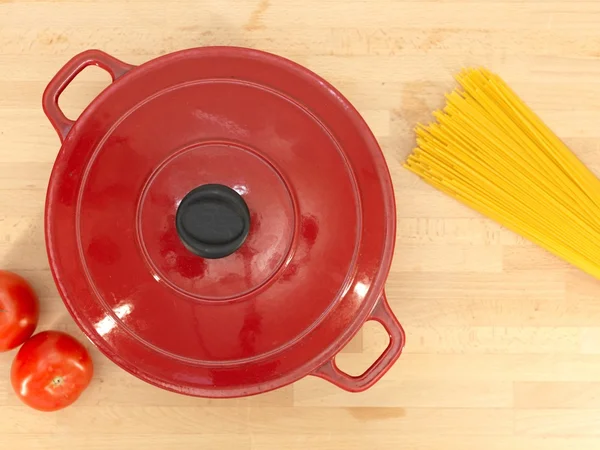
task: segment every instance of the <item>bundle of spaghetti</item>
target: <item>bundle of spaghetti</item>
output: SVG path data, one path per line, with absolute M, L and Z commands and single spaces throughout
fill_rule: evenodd
M 444 109 L 433 114 L 437 121 L 427 126 L 417 125 L 417 147 L 405 162 L 405 166 L 433 186 L 535 243 L 595 277 L 600 279 L 600 181 L 538 117 L 499 76 L 485 69 L 465 69 L 456 78 L 461 87 L 447 95 L 447 103 Z

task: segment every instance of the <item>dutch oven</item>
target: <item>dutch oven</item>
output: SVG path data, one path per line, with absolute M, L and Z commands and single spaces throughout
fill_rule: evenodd
M 379 145 L 359 113 L 333 86 L 302 66 L 269 53 L 236 47 L 205 47 L 168 54 L 134 68 L 98 50 L 85 51 L 69 61 L 50 82 L 43 96 L 43 109 L 63 142 L 50 176 L 45 213 L 45 233 L 51 271 L 65 305 L 81 329 L 104 354 L 122 368 L 151 384 L 184 394 L 208 397 L 246 396 L 275 389 L 312 374 L 349 391 L 361 391 L 373 385 L 400 356 L 405 336 L 384 295 L 384 285 L 391 263 L 395 239 L 395 202 L 389 173 Z M 367 371 L 359 376 L 350 376 L 336 367 L 335 356 L 369 319 L 380 322 L 389 333 L 389 346 Z M 110 73 L 114 82 L 95 98 L 76 121 L 69 120 L 58 106 L 59 96 L 80 71 L 93 64 Z

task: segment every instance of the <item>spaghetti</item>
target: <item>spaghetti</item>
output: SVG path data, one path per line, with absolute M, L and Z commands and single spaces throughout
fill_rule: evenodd
M 592 275 L 600 279 L 600 181 L 508 86 L 501 78 L 485 69 L 466 69 L 456 78 L 462 88 L 447 95 L 447 105 L 443 110 L 434 112 L 437 122 L 430 125 L 417 127 L 417 147 L 403 165 L 430 184 Z

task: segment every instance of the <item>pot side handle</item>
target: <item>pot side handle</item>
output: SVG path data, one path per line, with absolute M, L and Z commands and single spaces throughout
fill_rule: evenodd
M 389 335 L 389 343 L 387 347 L 380 357 L 360 376 L 352 376 L 347 374 L 339 369 L 335 362 L 335 356 L 310 374 L 324 379 L 345 390 L 352 392 L 360 392 L 369 388 L 377 382 L 391 367 L 399 357 L 405 344 L 405 337 L 404 330 L 391 310 L 383 292 L 367 321 L 373 320 L 378 322 L 385 328 Z
M 46 115 L 57 132 L 62 143 L 75 122 L 67 118 L 59 107 L 58 101 L 60 96 L 65 89 L 82 70 L 87 67 L 93 65 L 97 66 L 105 70 L 111 75 L 113 82 L 133 68 L 134 66 L 125 63 L 99 50 L 88 50 L 75 56 L 63 66 L 50 82 L 46 88 L 43 95 L 43 108 Z

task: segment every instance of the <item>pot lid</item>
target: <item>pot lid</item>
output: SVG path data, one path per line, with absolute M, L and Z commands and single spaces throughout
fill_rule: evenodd
M 389 174 L 378 144 L 357 111 L 336 89 L 308 70 L 280 57 L 248 49 L 219 47 L 193 49 L 167 55 L 134 68 L 96 50 L 78 56 L 63 68 L 48 87 L 43 106 L 64 142 L 52 172 L 47 198 L 46 231 L 51 268 L 66 304 L 78 323 L 105 354 L 133 374 L 162 387 L 184 393 L 207 396 L 244 395 L 269 390 L 303 377 L 334 356 L 366 320 L 382 291 L 392 257 L 395 228 L 395 207 Z M 79 71 L 91 63 L 109 70 L 116 81 L 97 97 L 76 122 L 68 121 L 56 106 L 59 94 Z

